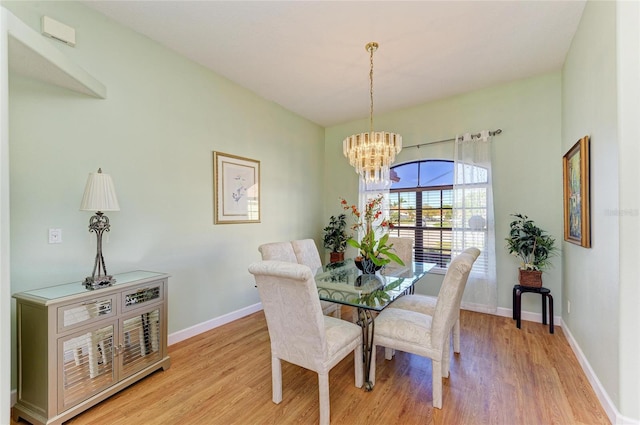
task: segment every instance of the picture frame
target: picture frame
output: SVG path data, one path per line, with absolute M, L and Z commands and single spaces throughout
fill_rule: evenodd
M 214 224 L 256 223 L 260 223 L 260 161 L 220 152 L 214 150 L 213 155 L 214 181 Z
M 590 219 L 590 190 L 589 186 L 590 180 L 590 141 L 589 136 L 585 136 L 574 144 L 571 148 L 563 157 L 563 186 L 564 208 L 564 240 L 587 248 L 591 248 Z

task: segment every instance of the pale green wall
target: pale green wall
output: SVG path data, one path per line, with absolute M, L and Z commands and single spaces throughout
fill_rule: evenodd
M 617 4 L 617 76 L 618 98 L 618 119 L 620 202 L 620 210 L 626 212 L 620 216 L 620 285 L 619 344 L 620 360 L 619 364 L 620 386 L 620 411 L 626 416 L 634 418 L 640 423 L 640 343 L 640 332 L 638 332 L 638 305 L 640 298 L 640 288 L 638 274 L 638 240 L 640 240 L 640 197 L 637 192 L 640 185 L 640 168 L 638 164 L 640 157 L 640 121 L 637 116 L 640 109 L 640 43 L 640 2 L 623 2 Z
M 503 133 L 493 139 L 494 202 L 496 221 L 496 244 L 498 291 L 498 308 L 511 309 L 512 289 L 517 280 L 517 260 L 507 254 L 504 243 L 512 213 L 520 212 L 526 214 L 554 236 L 558 241 L 562 241 L 562 178 L 560 141 L 561 131 L 561 73 L 552 73 L 433 102 L 390 114 L 374 116 L 374 129 L 401 133 L 405 146 L 452 138 L 458 133 L 502 129 Z M 326 129 L 325 166 L 326 170 L 325 183 L 326 215 L 339 213 L 338 196 L 357 200 L 357 176 L 342 153 L 342 140 L 351 134 L 367 128 L 367 120 L 362 120 Z M 396 164 L 422 158 L 453 158 L 453 143 L 446 143 L 420 148 L 405 148 L 398 157 Z M 559 257 L 554 262 L 554 267 L 543 275 L 544 285 L 551 289 L 557 301 L 556 315 L 561 313 L 561 261 Z M 437 293 L 441 277 L 431 277 L 422 281 L 418 292 Z M 525 297 L 523 299 L 523 310 L 541 313 L 540 297 Z M 363 94 L 363 102 L 368 101 Z
M 108 86 L 108 99 L 98 100 L 12 75 L 10 85 L 12 292 L 80 279 L 90 272 L 94 253 L 94 236 L 87 232 L 89 213 L 77 211 L 87 174 L 99 167 L 113 175 L 123 211 L 109 214 L 114 227 L 104 251 L 110 273 L 139 268 L 171 272 L 169 332 L 176 332 L 259 301 L 246 265 L 259 258 L 256 248 L 262 242 L 312 236 L 319 242 L 320 230 L 329 215 L 339 213 L 338 196 L 357 199 L 357 177 L 342 155 L 341 142 L 344 137 L 367 128 L 367 119 L 325 129 L 318 127 L 93 12 L 77 2 L 1 2 L 16 15 L 37 30 L 44 13 L 77 29 L 78 45 L 74 48 L 51 42 Z M 562 241 L 561 155 L 579 138 L 588 133 L 593 137 L 592 208 L 594 247 L 590 250 L 562 243 L 564 254 L 543 278 L 555 295 L 556 306 L 608 393 L 626 416 L 639 418 L 638 376 L 622 372 L 637 369 L 638 338 L 632 325 L 619 328 L 617 308 L 633 320 L 637 298 L 623 296 L 637 293 L 635 282 L 619 281 L 616 254 L 633 256 L 638 239 L 618 243 L 619 218 L 605 210 L 618 207 L 616 159 L 623 149 L 616 143 L 615 48 L 615 7 L 590 1 L 563 71 L 482 90 L 375 117 L 376 129 L 399 132 L 406 146 L 453 137 L 456 133 L 501 128 L 504 132 L 494 139 L 494 165 L 499 308 L 511 309 L 511 288 L 516 278 L 516 261 L 502 248 L 511 212 L 524 212 Z M 262 170 L 262 224 L 213 226 L 212 174 L 211 153 L 214 149 L 261 160 Z M 396 163 L 422 158 L 448 158 L 453 145 L 443 144 L 421 149 L 404 149 Z M 63 245 L 47 245 L 47 228 L 63 228 Z M 539 313 L 540 300 L 525 296 L 523 309 Z M 438 286 L 440 276 L 431 276 L 418 291 L 426 292 Z M 624 157 L 626 165 L 626 177 L 633 177 L 637 162 Z M 637 199 L 629 188 L 626 199 L 637 208 Z M 566 314 L 566 298 L 571 300 L 571 314 Z M 621 354 L 621 341 L 630 342 Z
M 563 271 L 563 299 L 571 302 L 571 312 L 563 311 L 563 319 L 613 402 L 618 405 L 620 400 L 619 387 L 619 261 L 619 196 L 617 116 L 616 79 L 616 7 L 614 2 L 588 2 L 566 60 L 563 72 L 563 122 L 562 151 L 566 152 L 581 137 L 589 135 L 591 139 L 591 220 L 592 248 L 588 249 L 572 244 L 564 243 Z
M 109 213 L 112 229 L 104 249 L 108 272 L 117 273 L 139 268 L 171 273 L 169 296 L 169 333 L 176 332 L 259 302 L 252 277 L 247 271 L 248 264 L 259 259 L 258 245 L 265 242 L 310 237 L 319 240 L 324 221 L 322 192 L 323 178 L 323 129 L 137 34 L 122 27 L 79 3 L 39 2 L 5 2 L 7 8 L 39 32 L 40 15 L 46 14 L 77 29 L 77 46 L 73 48 L 50 41 L 107 86 L 107 100 L 99 100 L 14 75 L 10 79 L 11 260 L 11 292 L 15 292 L 83 279 L 92 270 L 96 237 L 87 230 L 90 213 L 78 211 L 88 173 L 100 167 L 113 176 L 122 211 Z M 212 154 L 214 150 L 261 160 L 262 215 L 260 224 L 213 225 L 213 177 Z M 63 244 L 50 245 L 46 239 L 50 227 L 62 229 Z

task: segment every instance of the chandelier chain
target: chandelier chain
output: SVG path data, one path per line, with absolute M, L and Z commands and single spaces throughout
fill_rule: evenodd
M 370 57 L 370 71 L 369 75 L 370 83 L 370 133 L 373 133 L 373 106 L 374 102 L 373 93 L 373 55 L 375 48 L 372 46 L 369 47 Z

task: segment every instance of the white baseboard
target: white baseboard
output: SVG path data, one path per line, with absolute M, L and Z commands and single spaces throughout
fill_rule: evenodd
M 263 309 L 261 303 L 257 303 L 216 318 L 207 321 L 173 333 L 168 336 L 168 346 L 182 341 L 199 334 L 218 327 L 259 311 Z
M 529 321 L 533 322 L 542 323 L 542 314 L 525 311 L 521 311 L 521 320 Z M 513 317 L 513 310 L 508 308 L 498 308 L 495 314 L 502 317 Z M 554 326 L 563 327 L 562 317 L 560 316 L 554 315 Z
M 587 378 L 595 392 L 609 419 L 612 424 L 621 425 L 640 425 L 640 421 L 623 416 L 612 401 L 596 375 L 574 337 L 567 326 L 563 326 L 563 331 L 567 340 L 578 360 Z

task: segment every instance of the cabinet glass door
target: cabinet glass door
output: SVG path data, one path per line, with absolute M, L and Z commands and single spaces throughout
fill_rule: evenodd
M 60 387 L 59 410 L 64 410 L 100 391 L 112 385 L 115 381 L 115 376 L 113 364 L 113 353 L 115 329 L 115 324 L 111 323 L 98 328 L 79 332 L 68 337 L 62 338 L 59 343 L 59 359 L 61 359 Z
M 150 311 L 144 311 L 128 318 L 123 320 L 121 330 L 121 338 L 122 344 L 119 350 L 121 356 L 122 366 L 122 378 L 134 373 L 156 362 L 162 358 L 161 347 L 161 341 L 160 310 L 161 306 L 157 306 L 156 308 Z

